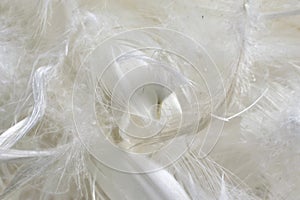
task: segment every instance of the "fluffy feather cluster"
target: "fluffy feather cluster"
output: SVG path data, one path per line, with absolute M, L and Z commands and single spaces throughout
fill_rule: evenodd
M 300 0 L 253 1 L 241 0 L 162 1 L 112 0 L 1 0 L 0 5 L 0 199 L 129 199 L 181 199 L 216 199 L 220 200 L 241 199 L 300 199 L 300 104 L 298 100 L 300 96 Z

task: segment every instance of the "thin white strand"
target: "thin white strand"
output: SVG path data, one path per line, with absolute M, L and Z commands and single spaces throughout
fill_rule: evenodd
M 33 128 L 39 121 L 43 116 L 45 112 L 46 104 L 46 87 L 46 81 L 47 81 L 46 77 L 49 72 L 51 68 L 49 67 L 40 67 L 36 72 L 34 76 L 33 83 L 33 90 L 34 102 L 35 102 L 33 110 L 31 116 L 27 117 L 0 135 L 0 149 L 7 149 L 13 146 Z
M 217 119 L 228 122 L 229 121 L 232 119 L 233 119 L 241 115 L 245 112 L 252 108 L 254 106 L 264 97 L 268 90 L 268 87 L 253 103 L 241 111 L 229 117 L 223 118 L 225 117 L 216 116 L 218 115 L 211 114 L 211 116 Z

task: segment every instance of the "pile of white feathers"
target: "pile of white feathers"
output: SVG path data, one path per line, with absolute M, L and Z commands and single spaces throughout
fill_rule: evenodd
M 91 200 L 101 199 L 114 200 L 229 200 L 233 199 L 300 200 L 300 0 L 143 0 L 0 0 L 0 199 Z

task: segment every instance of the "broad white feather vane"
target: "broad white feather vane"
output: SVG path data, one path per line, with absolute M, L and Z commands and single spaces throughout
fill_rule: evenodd
M 189 1 L 85 0 L 1 0 L 0 5 L 0 199 L 14 200 L 21 199 L 57 199 L 158 200 L 207 200 L 256 199 L 295 200 L 300 198 L 300 106 L 299 102 L 300 66 L 300 0 L 255 1 L 249 0 Z

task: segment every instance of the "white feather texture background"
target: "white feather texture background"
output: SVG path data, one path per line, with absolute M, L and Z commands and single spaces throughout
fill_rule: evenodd
M 300 199 L 300 49 L 300 0 L 190 0 L 182 1 L 166 0 L 160 1 L 112 0 L 0 0 L 0 198 L 9 200 L 20 199 L 66 200 L 71 199 L 146 200 L 202 200 L 229 200 L 233 199 L 292 200 Z

